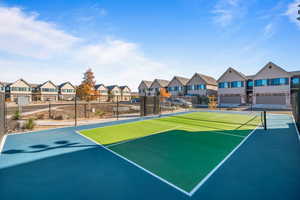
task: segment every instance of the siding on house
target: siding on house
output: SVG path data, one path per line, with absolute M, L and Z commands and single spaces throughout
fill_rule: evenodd
M 31 84 L 32 90 L 32 94 L 34 102 L 35 101 L 57 101 L 58 99 L 58 87 L 51 81 L 46 81 L 45 83 L 37 85 L 38 84 Z
M 151 84 L 154 82 L 150 81 L 142 80 L 140 84 L 139 85 L 138 89 L 139 93 L 139 96 L 149 96 L 150 94 L 150 90 Z
M 168 87 L 168 92 L 172 94 L 171 95 L 176 97 L 177 96 L 182 96 L 186 95 L 186 85 L 189 80 L 188 78 L 178 76 L 174 76 L 172 80 L 169 83 L 167 87 Z
M 69 82 L 65 82 L 63 83 L 58 86 L 59 92 L 59 100 L 68 100 L 66 101 L 73 100 L 75 98 L 76 92 L 76 87 Z
M 131 99 L 131 91 L 129 87 L 127 86 L 120 86 L 121 92 L 121 101 L 130 101 Z
M 187 91 L 187 95 L 192 96 L 201 96 L 216 95 L 217 91 L 217 84 L 216 80 L 212 77 L 204 75 L 199 73 L 195 73 L 192 77 L 187 83 L 186 85 Z
M 30 84 L 28 84 L 25 80 L 21 79 L 20 79 L 12 83 L 7 83 L 5 87 L 5 93 L 6 99 L 12 101 L 17 102 L 18 97 L 24 97 L 28 98 L 29 101 L 32 101 L 32 93 Z
M 107 86 L 109 95 L 109 101 L 116 102 L 121 100 L 121 88 L 120 90 L 119 86 L 115 85 L 110 85 L 112 86 Z
M 0 92 L 3 93 L 5 92 L 5 85 L 0 82 Z
M 150 88 L 150 94 L 151 96 L 155 96 L 159 95 L 160 89 L 162 88 L 167 89 L 169 82 L 168 80 L 159 79 L 155 79 L 151 85 Z
M 107 102 L 109 99 L 109 92 L 107 87 L 103 84 L 97 84 L 99 85 L 95 85 L 95 88 L 98 92 L 99 93 L 99 97 L 96 99 L 102 102 Z

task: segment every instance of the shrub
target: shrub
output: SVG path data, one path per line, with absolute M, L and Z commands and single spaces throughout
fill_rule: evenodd
M 27 120 L 24 126 L 26 129 L 32 130 L 35 126 L 36 125 L 34 121 L 35 120 L 31 118 Z
M 100 111 L 96 111 L 95 114 L 96 115 L 100 117 L 102 117 L 105 113 L 106 112 Z
M 21 115 L 19 111 L 16 111 L 13 116 L 14 121 L 15 120 L 19 120 L 21 117 Z

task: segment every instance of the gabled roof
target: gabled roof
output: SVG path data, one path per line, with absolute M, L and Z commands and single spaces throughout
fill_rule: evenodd
M 226 74 L 230 72 L 233 72 L 240 76 L 242 78 L 246 80 L 247 78 L 244 74 L 238 71 L 231 67 L 229 67 L 219 78 L 217 81 L 218 83 L 220 79 Z
M 152 83 L 154 83 L 152 81 L 142 80 L 141 84 L 144 83 L 148 89 L 149 88 L 150 88 Z
M 10 86 L 18 81 L 22 81 L 27 85 L 30 87 L 31 87 L 31 85 L 23 79 L 21 79 L 23 78 L 19 79 L 16 81 L 11 83 L 7 83 L 6 86 Z
M 290 72 L 288 72 L 282 68 L 272 62 L 269 62 L 255 74 L 254 77 L 261 73 L 264 69 L 270 66 L 274 67 L 272 68 L 277 68 L 279 70 L 288 74 Z
M 102 86 L 106 88 L 107 90 L 107 87 L 103 84 L 98 84 L 96 85 L 95 86 L 96 91 L 97 90 Z
M 126 85 L 118 87 L 122 90 L 126 88 L 128 88 L 130 91 L 130 88 Z
M 169 83 L 169 81 L 167 80 L 159 79 L 155 79 L 152 83 L 150 87 L 152 87 L 152 85 L 156 82 L 162 87 L 167 87 Z
M 185 86 L 189 80 L 188 78 L 178 76 L 174 76 L 172 80 L 169 82 L 168 87 L 169 85 L 172 81 L 176 79 L 178 81 L 183 85 Z
M 215 85 L 216 87 L 217 83 L 216 81 L 213 77 L 198 73 L 195 73 L 192 77 L 188 82 L 187 85 L 195 76 L 199 76 L 202 80 L 206 82 L 206 84 L 213 85 Z
M 50 83 L 57 88 L 58 86 L 51 81 L 49 80 L 39 85 L 37 85 L 37 88 L 39 88 L 46 84 L 46 83 Z M 32 85 L 34 85 L 33 83 Z
M 67 84 L 70 84 L 74 89 L 75 87 L 75 86 L 69 82 L 65 82 L 57 86 L 60 88 L 61 88 Z
M 300 75 L 300 71 L 291 71 L 290 74 L 295 76 L 296 75 Z
M 119 88 L 119 86 L 117 85 L 109 85 L 111 86 L 106 86 L 107 89 L 111 90 L 115 88 L 115 87 Z

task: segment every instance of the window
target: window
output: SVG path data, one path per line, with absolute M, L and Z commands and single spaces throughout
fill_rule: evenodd
M 242 81 L 234 81 L 232 82 L 231 83 L 231 88 L 237 88 L 244 87 L 244 82 Z
M 178 85 L 177 87 L 176 85 L 174 88 L 174 91 L 178 91 L 179 89 Z
M 230 82 L 220 82 L 219 84 L 219 88 L 229 88 L 229 84 L 228 83 Z
M 12 86 L 11 91 L 21 91 L 22 92 L 31 91 L 31 89 L 30 88 L 22 87 L 13 87 Z
M 287 85 L 288 83 L 288 78 L 276 78 L 272 79 L 268 79 L 268 85 Z
M 255 82 L 254 80 L 255 86 L 267 86 L 267 80 L 265 79 L 261 79 L 259 80 L 255 80 Z
M 295 77 L 293 78 L 292 79 L 292 84 L 296 84 L 294 85 L 299 84 L 300 84 L 300 78 L 296 77 Z
M 187 90 L 193 90 L 193 85 L 187 85 Z
M 254 81 L 251 80 L 247 81 L 247 87 L 253 87 L 253 82 Z
M 170 87 L 169 86 L 168 91 L 173 91 L 173 89 L 174 88 Z
M 42 88 L 42 92 L 57 92 L 57 89 L 51 88 Z

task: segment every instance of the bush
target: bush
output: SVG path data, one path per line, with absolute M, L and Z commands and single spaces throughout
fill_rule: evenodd
M 16 111 L 13 116 L 14 121 L 15 120 L 19 120 L 21 117 L 21 115 L 19 111 Z
M 100 111 L 96 111 L 95 114 L 96 115 L 100 117 L 102 117 L 105 113 L 106 112 Z
M 35 126 L 36 125 L 34 121 L 35 120 L 31 118 L 27 120 L 24 126 L 26 130 L 27 129 L 32 130 Z

